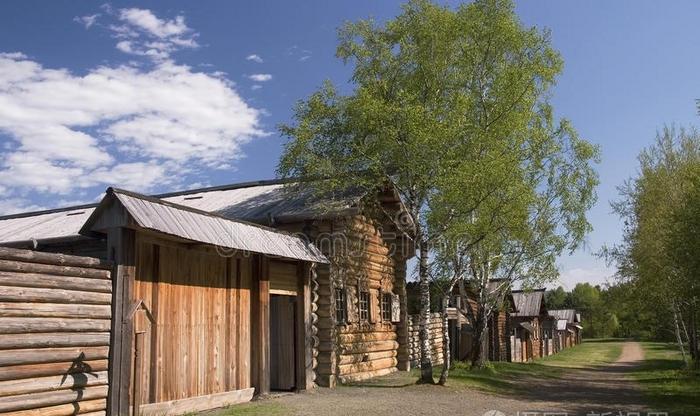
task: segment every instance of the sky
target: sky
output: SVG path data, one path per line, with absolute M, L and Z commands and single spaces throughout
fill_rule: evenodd
M 272 178 L 285 140 L 277 133 L 277 125 L 290 122 L 294 105 L 329 79 L 345 91 L 350 91 L 350 69 L 335 57 L 337 28 L 344 22 L 372 17 L 380 23 L 400 14 L 401 2 L 358 0 L 350 2 L 308 1 L 195 1 L 90 2 L 7 0 L 0 5 L 0 213 L 11 213 L 96 201 L 109 185 L 149 193 Z M 553 46 L 560 52 L 566 65 L 550 97 L 558 116 L 571 120 L 581 136 L 601 146 L 599 201 L 589 214 L 594 229 L 581 250 L 559 258 L 560 284 L 570 290 L 577 282 L 605 283 L 614 271 L 593 254 L 604 244 L 616 244 L 622 235 L 620 221 L 611 211 L 609 202 L 617 198 L 616 187 L 637 172 L 636 154 L 654 141 L 655 133 L 665 125 L 690 126 L 698 123 L 695 99 L 700 97 L 700 37 L 697 30 L 700 2 L 518 0 L 516 9 L 524 25 L 550 29 Z M 438 3 L 454 6 L 457 2 L 443 0 Z

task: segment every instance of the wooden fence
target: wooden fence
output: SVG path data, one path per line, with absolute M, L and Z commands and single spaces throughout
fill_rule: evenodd
M 443 331 L 442 314 L 438 313 L 431 313 L 429 328 L 431 351 L 431 358 L 434 365 L 441 365 L 443 362 Z M 408 333 L 409 359 L 412 367 L 420 367 L 420 353 L 421 349 L 419 336 L 420 320 L 418 315 L 410 315 L 408 321 Z
M 57 416 L 78 414 L 91 416 L 105 414 L 108 385 L 108 361 L 111 319 L 112 284 L 109 265 L 97 259 L 6 248 L 0 247 L 0 413 L 16 416 L 40 415 Z

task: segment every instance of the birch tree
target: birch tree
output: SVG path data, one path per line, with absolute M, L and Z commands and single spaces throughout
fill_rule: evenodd
M 320 192 L 353 189 L 373 190 L 393 183 L 405 206 L 408 220 L 394 219 L 404 224 L 411 223 L 416 250 L 420 288 L 421 381 L 433 383 L 428 330 L 430 298 L 429 282 L 437 245 L 448 233 L 455 235 L 474 211 L 483 221 L 491 215 L 489 207 L 478 197 L 460 201 L 458 195 L 472 194 L 485 197 L 504 188 L 515 199 L 523 180 L 510 181 L 522 177 L 520 155 L 541 140 L 548 140 L 556 129 L 547 94 L 562 66 L 562 59 L 551 46 L 548 32 L 522 26 L 510 0 L 481 0 L 451 8 L 437 5 L 426 0 L 415 0 L 406 4 L 398 17 L 383 24 L 368 20 L 345 24 L 340 30 L 337 55 L 352 68 L 351 91 L 343 95 L 329 82 L 296 106 L 293 123 L 281 127 L 281 132 L 289 138 L 279 166 L 279 175 L 320 177 L 328 179 L 314 185 Z M 506 215 L 510 208 L 504 205 L 498 208 Z M 513 211 L 512 216 L 526 213 Z

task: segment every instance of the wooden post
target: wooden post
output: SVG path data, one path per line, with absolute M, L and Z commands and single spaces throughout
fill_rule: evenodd
M 108 413 L 112 416 L 129 416 L 129 395 L 131 388 L 131 377 L 133 338 L 133 321 L 127 317 L 129 305 L 131 304 L 135 269 L 135 231 L 125 228 L 113 228 L 108 231 L 108 255 L 114 264 L 112 276 L 113 291 L 112 314 L 112 326 L 110 338 L 109 371 Z
M 296 324 L 297 328 L 296 339 L 296 386 L 297 390 L 311 389 L 314 387 L 313 350 L 313 339 L 310 276 L 311 271 L 308 263 L 298 262 L 298 284 L 296 314 Z
M 269 291 L 269 263 L 267 257 L 260 255 L 256 255 L 254 262 L 254 266 L 253 286 L 254 292 L 252 317 L 251 324 L 253 331 L 253 335 L 251 338 L 251 346 L 253 354 L 253 384 L 256 390 L 256 394 L 268 394 L 270 391 L 270 369 L 269 365 L 270 359 L 270 327 L 269 320 L 270 316 Z
M 145 331 L 138 331 L 135 335 L 134 367 L 134 375 L 133 406 L 132 416 L 140 416 L 140 407 L 142 403 L 142 391 L 143 369 L 143 363 L 144 343 Z

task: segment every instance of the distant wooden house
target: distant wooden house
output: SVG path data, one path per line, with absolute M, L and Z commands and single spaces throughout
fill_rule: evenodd
M 478 293 L 469 285 L 465 285 L 466 299 L 459 288 L 455 288 L 451 301 L 451 306 L 448 310 L 451 355 L 458 360 L 467 360 L 471 356 L 474 333 L 474 324 L 478 310 Z M 498 305 L 496 312 L 491 315 L 488 321 L 486 338 L 488 359 L 492 361 L 509 361 L 511 356 L 510 345 L 510 316 L 516 309 L 515 300 L 508 289 L 502 298 L 496 300 Z M 501 286 L 504 282 L 498 279 L 492 279 L 486 287 L 487 296 L 495 296 L 499 293 L 503 293 Z
M 551 334 L 546 330 L 552 321 L 548 315 L 544 299 L 545 289 L 539 289 L 530 291 L 514 290 L 512 292 L 517 311 L 511 315 L 510 323 L 511 333 L 511 361 L 518 362 L 526 362 L 541 357 L 548 347 Z
M 318 384 L 326 386 L 409 369 L 405 284 L 406 260 L 414 254 L 408 240 L 394 224 L 404 207 L 391 187 L 371 195 L 350 194 L 321 198 L 309 190 L 285 181 L 262 181 L 171 193 L 148 197 L 115 190 L 100 204 L 0 217 L 0 245 L 107 259 L 118 257 L 115 244 L 126 238 L 129 254 L 124 254 L 136 276 L 129 297 L 143 300 L 155 319 L 152 327 L 144 324 L 147 367 L 142 394 L 145 403 L 159 403 L 231 389 L 254 387 L 259 394 L 274 390 L 299 390 Z M 150 226 L 153 219 L 146 212 L 139 223 L 131 217 L 146 205 L 168 211 L 167 218 L 179 224 L 180 235 Z M 233 223 L 286 238 L 275 253 L 266 252 L 273 240 L 265 235 L 241 238 Z M 190 221 L 189 214 L 224 221 L 210 230 Z M 315 256 L 297 257 L 284 255 L 285 247 L 311 251 Z M 364 200 L 372 197 L 381 207 L 382 215 L 365 208 Z M 215 319 L 203 326 L 184 317 L 201 315 L 202 323 Z M 113 224 L 126 232 L 124 236 L 109 234 Z M 249 256 L 243 256 L 233 243 L 246 245 Z M 131 210 L 120 206 L 127 198 L 135 199 Z M 201 232 L 213 238 L 204 242 L 194 238 Z M 171 361 L 183 355 L 189 358 L 180 364 Z M 167 344 L 165 339 L 179 339 L 179 343 Z M 314 262 L 313 282 L 308 267 Z M 255 341 L 268 344 L 262 351 Z M 167 323 L 165 316 L 181 321 Z M 299 246 L 299 240 L 314 244 Z
M 559 310 L 549 310 L 548 313 L 556 322 L 555 340 L 561 350 L 581 343 L 582 339 L 582 334 L 581 315 L 574 309 L 561 309 Z

